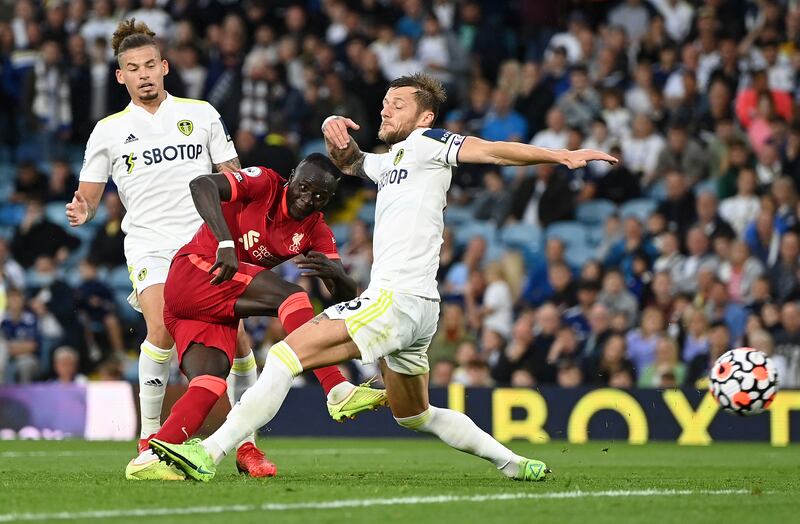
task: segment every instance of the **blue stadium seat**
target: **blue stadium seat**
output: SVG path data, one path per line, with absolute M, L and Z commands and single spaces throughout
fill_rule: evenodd
M 340 247 L 344 246 L 348 243 L 350 234 L 350 223 L 338 223 L 330 225 L 330 226 L 336 240 L 337 245 Z
M 469 221 L 455 228 L 455 236 L 456 244 L 460 246 L 466 245 L 473 236 L 481 236 L 485 238 L 488 244 L 496 238 L 497 232 L 497 228 L 493 222 L 483 221 Z
M 52 222 L 65 228 L 69 228 L 69 224 L 66 215 L 65 204 L 61 202 L 52 202 L 47 204 L 46 204 L 44 213 L 47 219 Z
M 369 201 L 363 204 L 359 211 L 357 216 L 359 220 L 365 222 L 368 226 L 373 227 L 375 220 L 375 210 L 376 206 L 375 202 Z
M 474 214 L 474 208 L 471 206 L 447 206 L 444 212 L 444 216 L 445 224 L 452 226 L 457 226 L 473 220 Z
M 126 266 L 119 266 L 110 270 L 106 278 L 105 283 L 111 287 L 115 291 L 130 293 L 132 286 L 129 276 L 128 270 Z
M 588 244 L 576 244 L 568 246 L 565 255 L 566 260 L 569 265 L 574 268 L 580 268 L 588 261 L 595 257 L 595 248 L 587 243 Z
M 0 205 L 0 226 L 17 227 L 21 222 L 25 213 L 25 208 L 22 204 L 4 203 Z
M 656 200 L 648 198 L 640 198 L 625 202 L 620 208 L 620 216 L 624 219 L 632 216 L 644 223 L 650 215 L 654 212 L 658 205 Z
M 500 232 L 500 239 L 503 245 L 511 248 L 526 249 L 534 253 L 540 252 L 542 248 L 542 229 L 526 224 L 517 223 L 506 225 Z
M 616 205 L 612 201 L 604 199 L 598 199 L 578 204 L 576 211 L 576 217 L 578 221 L 590 226 L 604 223 L 608 217 L 615 213 L 617 209 Z
M 594 226 L 590 226 L 587 230 L 587 241 L 590 246 L 596 247 L 602 242 L 605 232 L 604 225 L 596 225 Z
M 556 222 L 547 227 L 546 232 L 546 239 L 557 238 L 561 240 L 568 247 L 574 245 L 587 245 L 587 227 L 582 223 L 575 221 L 563 221 Z
M 712 179 L 710 180 L 706 180 L 695 185 L 693 191 L 696 196 L 701 194 L 705 192 L 709 192 L 717 196 L 717 181 Z

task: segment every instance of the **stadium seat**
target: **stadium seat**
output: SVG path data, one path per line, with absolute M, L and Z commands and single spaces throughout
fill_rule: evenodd
M 349 240 L 350 232 L 350 223 L 338 223 L 330 225 L 330 227 L 336 240 L 337 246 L 341 247 L 347 245 Z
M 457 226 L 473 220 L 474 214 L 474 208 L 470 206 L 447 206 L 444 212 L 444 219 L 446 224 L 450 226 Z
M 65 204 L 62 202 L 52 202 L 45 205 L 45 215 L 48 220 L 64 228 L 69 228 L 69 224 L 66 215 Z
M 123 266 L 118 266 L 109 271 L 106 282 L 111 288 L 117 291 L 130 293 L 132 286 L 127 267 Z
M 604 225 L 600 224 L 599 225 L 591 226 L 587 229 L 587 244 L 593 247 L 597 247 L 602 241 L 605 233 L 605 229 Z
M 654 199 L 644 198 L 640 198 L 625 202 L 620 208 L 620 215 L 623 219 L 631 216 L 637 218 L 644 223 L 650 215 L 654 212 L 658 205 Z
M 376 206 L 375 202 L 368 201 L 368 202 L 363 203 L 357 215 L 358 219 L 364 222 L 370 227 L 374 226 L 375 218 L 375 210 Z
M 460 246 L 466 245 L 473 236 L 481 236 L 485 238 L 488 244 L 496 238 L 497 232 L 497 228 L 493 222 L 483 221 L 471 221 L 463 224 L 456 228 L 455 229 L 455 234 L 456 244 Z
M 693 193 L 697 196 L 705 192 L 709 192 L 717 196 L 717 181 L 712 179 L 710 180 L 706 180 L 696 184 L 693 188 Z
M 14 228 L 20 224 L 25 214 L 25 208 L 22 204 L 8 203 L 0 204 L 0 226 L 5 226 L 14 227 Z
M 609 200 L 603 199 L 597 199 L 578 204 L 576 211 L 576 217 L 578 221 L 590 226 L 602 224 L 607 220 L 607 218 L 616 212 L 617 208 L 615 204 Z
M 508 247 L 531 250 L 533 253 L 540 252 L 542 247 L 542 229 L 527 224 L 518 224 L 510 224 L 504 227 L 500 232 L 500 239 L 502 243 Z
M 594 258 L 595 248 L 587 243 L 588 244 L 575 244 L 568 246 L 568 247 L 565 253 L 565 258 L 567 262 L 571 267 L 579 269 L 588 261 Z
M 587 227 L 582 223 L 575 221 L 563 221 L 556 222 L 547 227 L 545 236 L 547 240 L 554 238 L 562 240 L 567 247 L 574 245 L 587 245 Z

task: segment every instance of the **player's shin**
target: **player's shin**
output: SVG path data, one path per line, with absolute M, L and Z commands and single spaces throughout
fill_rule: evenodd
M 251 349 L 247 356 L 235 358 L 229 375 L 227 379 L 228 387 L 227 392 L 232 408 L 240 400 L 244 392 L 255 384 L 258 378 L 256 361 L 253 353 Z M 237 444 L 237 448 L 246 442 L 255 443 L 254 433 L 250 433 L 241 442 Z
M 146 340 L 141 344 L 141 352 L 139 358 L 139 372 L 141 428 L 140 438 L 144 439 L 158 432 L 161 427 L 161 411 L 166 387 L 170 372 L 170 361 L 172 353 L 172 348 L 162 349 Z
M 210 375 L 201 375 L 192 379 L 186 392 L 173 406 L 169 416 L 155 438 L 168 443 L 180 443 L 191 437 L 202 425 L 205 419 L 220 397 L 224 395 L 228 385 L 224 379 Z
M 395 418 L 398 424 L 409 429 L 433 434 L 440 438 L 443 442 L 456 449 L 489 460 L 507 476 L 514 478 L 517 474 L 519 467 L 519 463 L 523 458 L 515 454 L 477 426 L 471 419 L 464 414 L 453 410 L 429 406 L 427 410 L 415 416 L 402 418 Z
M 225 423 L 202 444 L 217 464 L 247 435 L 254 432 L 274 418 L 288 393 L 294 378 L 302 373 L 303 369 L 298 357 L 286 342 L 282 341 L 272 346 L 269 351 L 264 369 L 255 384 L 245 392 L 240 400 L 230 412 Z
M 302 291 L 291 295 L 282 303 L 278 310 L 279 319 L 287 335 L 310 320 L 314 318 L 314 311 L 307 294 Z M 347 384 L 341 388 L 337 388 L 334 394 L 343 397 L 349 393 L 353 386 L 349 384 L 337 366 L 329 366 L 312 371 L 320 383 L 329 401 L 338 402 L 338 398 L 331 399 L 331 391 L 340 384 Z

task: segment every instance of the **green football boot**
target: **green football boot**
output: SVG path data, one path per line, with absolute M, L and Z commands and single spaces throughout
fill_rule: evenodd
M 551 470 L 547 467 L 545 463 L 534 459 L 523 459 L 519 465 L 519 470 L 515 480 L 526 481 L 540 481 L 545 479 L 547 473 L 551 473 Z
M 182 444 L 173 444 L 164 442 L 157 439 L 151 439 L 149 444 L 151 449 L 160 459 L 168 464 L 173 465 L 193 479 L 206 482 L 211 480 L 214 476 L 216 471 L 216 466 L 211 456 L 201 444 L 201 439 L 197 438 L 188 440 Z
M 377 389 L 373 389 L 371 385 L 374 379 L 353 388 L 347 396 L 340 402 L 335 404 L 327 403 L 328 410 L 331 417 L 338 422 L 343 422 L 345 418 L 354 419 L 356 415 L 365 411 L 378 409 L 376 408 L 388 405 L 388 399 L 385 390 Z

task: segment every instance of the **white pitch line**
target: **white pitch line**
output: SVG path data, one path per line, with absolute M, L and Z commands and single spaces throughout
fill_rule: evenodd
M 18 458 L 41 457 L 76 457 L 106 455 L 132 455 L 132 452 L 121 450 L 99 450 L 95 451 L 85 450 L 78 450 L 74 451 L 10 451 L 0 452 L 0 458 Z M 296 449 L 271 449 L 267 446 L 266 450 L 269 455 L 281 456 L 284 455 L 331 455 L 348 454 L 369 455 L 388 454 L 390 450 L 383 448 L 342 449 L 338 448 Z
M 643 490 L 577 491 L 538 493 L 523 492 L 465 496 L 447 495 L 391 498 L 379 499 L 353 499 L 280 504 L 276 503 L 183 507 L 85 511 L 77 512 L 37 513 L 20 513 L 0 514 L 0 523 L 48 520 L 67 520 L 135 517 L 155 517 L 179 515 L 238 513 L 265 511 L 322 510 L 349 508 L 363 508 L 381 506 L 501 501 L 556 499 L 681 496 L 725 496 L 735 494 L 748 494 L 749 490 L 664 490 L 651 489 Z

